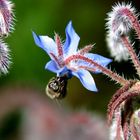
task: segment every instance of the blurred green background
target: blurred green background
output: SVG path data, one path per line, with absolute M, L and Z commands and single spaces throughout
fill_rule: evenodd
M 15 5 L 14 11 L 15 9 L 16 20 L 15 31 L 7 38 L 5 40 L 8 44 L 11 51 L 12 61 L 13 63 L 11 67 L 8 75 L 0 77 L 0 88 L 6 88 L 10 86 L 20 85 L 21 87 L 28 86 L 37 89 L 41 90 L 41 94 L 45 94 L 45 88 L 48 81 L 54 74 L 44 69 L 45 64 L 49 61 L 49 58 L 44 51 L 35 45 L 32 35 L 32 31 L 34 31 L 40 35 L 47 35 L 53 38 L 55 32 L 59 33 L 59 34 L 65 41 L 65 28 L 69 21 L 72 20 L 75 30 L 81 38 L 80 42 L 79 47 L 82 47 L 88 44 L 96 43 L 94 48 L 93 53 L 97 53 L 103 56 L 110 57 L 109 53 L 106 46 L 105 37 L 105 18 L 107 17 L 106 13 L 110 11 L 113 4 L 119 1 L 113 0 L 108 0 L 104 1 L 98 0 L 85 0 L 87 1 L 73 0 L 70 1 L 66 0 L 23 0 L 25 1 L 17 0 L 12 0 Z M 105 76 L 101 74 L 97 75 L 93 74 L 93 76 L 96 82 L 99 92 L 97 93 L 90 92 L 83 87 L 78 79 L 74 77 L 69 81 L 68 86 L 68 94 L 66 98 L 61 102 L 73 109 L 81 109 L 91 110 L 95 112 L 99 112 L 105 114 L 107 109 L 107 105 L 112 95 L 119 87 L 119 86 L 112 82 Z M 124 62 L 120 63 L 114 62 L 111 65 L 112 69 L 115 69 L 120 74 L 124 73 L 127 78 L 135 77 L 135 73 L 129 62 Z M 139 9 L 138 1 L 132 1 L 133 5 L 138 9 Z M 129 72 L 127 69 L 128 66 Z M 43 96 L 47 98 L 47 96 Z

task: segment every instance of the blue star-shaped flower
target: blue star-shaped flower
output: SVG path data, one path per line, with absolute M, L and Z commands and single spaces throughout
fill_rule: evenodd
M 55 36 L 55 40 L 47 36 L 40 36 L 36 35 L 33 31 L 33 35 L 36 45 L 38 45 L 40 47 L 50 56 L 51 60 L 46 64 L 45 69 L 47 69 L 57 74 L 57 76 L 62 76 L 66 75 L 68 77 L 66 78 L 71 78 L 72 76 L 76 76 L 80 80 L 84 87 L 91 91 L 97 91 L 97 89 L 93 78 L 89 71 L 91 71 L 95 73 L 99 73 L 102 71 L 96 67 L 96 63 L 98 65 L 104 66 L 104 67 L 108 65 L 112 60 L 96 54 L 88 53 L 91 49 L 92 49 L 93 45 L 89 45 L 80 50 L 78 50 L 78 46 L 80 38 L 77 34 L 73 28 L 72 23 L 70 20 L 66 28 L 66 38 L 65 43 L 62 43 L 60 38 L 56 33 Z

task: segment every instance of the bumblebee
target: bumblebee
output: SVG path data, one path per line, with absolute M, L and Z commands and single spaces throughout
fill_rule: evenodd
M 46 90 L 46 94 L 52 99 L 61 99 L 65 97 L 67 92 L 67 82 L 68 80 L 66 76 L 60 76 L 62 77 L 57 76 L 52 78 L 51 78 L 47 85 Z

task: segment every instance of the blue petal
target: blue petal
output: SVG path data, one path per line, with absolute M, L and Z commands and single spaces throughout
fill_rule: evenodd
M 59 69 L 56 63 L 54 63 L 56 62 L 52 60 L 50 61 L 45 65 L 45 69 L 47 69 L 55 73 L 57 73 Z
M 32 32 L 36 45 L 40 47 L 47 52 L 47 54 L 51 57 L 50 53 L 52 53 L 56 55 L 57 55 L 57 48 L 56 44 L 53 39 L 47 36 L 38 36 L 33 32 Z
M 68 55 L 75 53 L 77 50 L 77 49 L 79 42 L 80 38 L 75 31 L 72 25 L 72 22 L 70 21 L 66 28 L 65 32 L 66 34 L 66 40 L 64 44 L 64 52 L 67 56 Z
M 91 74 L 86 70 L 78 70 L 80 71 L 72 72 L 72 74 L 78 78 L 79 78 L 79 79 L 85 88 L 91 91 L 93 91 L 97 92 L 98 91 L 95 84 L 94 80 Z
M 105 67 L 110 63 L 113 61 L 110 59 L 97 54 L 88 53 L 86 54 L 85 55 L 85 56 L 91 59 L 97 63 Z M 86 62 L 84 63 L 87 67 L 88 66 L 92 67 L 92 65 L 88 65 L 90 64 Z M 100 73 L 101 71 L 97 69 L 95 72 L 96 73 Z
M 88 53 L 86 54 L 85 55 L 85 56 L 95 61 L 99 64 L 104 65 L 102 66 L 106 66 L 113 61 L 112 60 L 112 59 L 107 58 L 97 54 Z

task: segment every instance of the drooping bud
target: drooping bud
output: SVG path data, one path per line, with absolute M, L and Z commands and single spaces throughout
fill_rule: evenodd
M 116 61 L 127 60 L 128 60 L 129 56 L 129 52 L 128 51 L 124 46 L 122 42 L 122 41 L 121 37 L 126 36 L 128 36 L 131 29 L 135 29 L 136 32 L 139 37 L 140 26 L 137 18 L 138 16 L 138 14 L 136 14 L 136 10 L 130 5 L 132 4 L 126 4 L 124 3 L 120 4 L 120 3 L 113 6 L 112 11 L 108 13 L 107 21 L 106 25 L 107 31 L 107 35 L 106 40 L 110 51 L 112 56 L 114 57 Z

